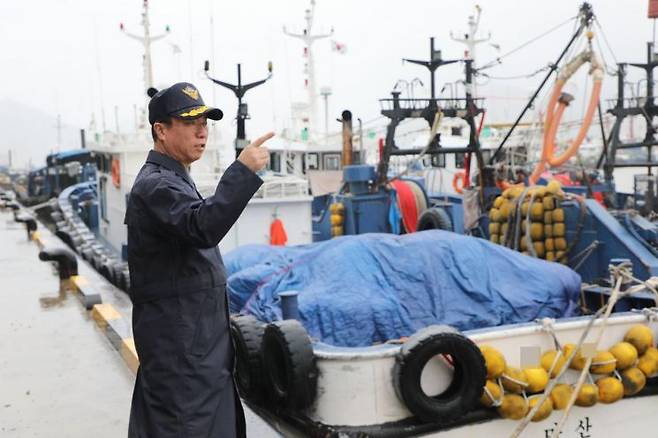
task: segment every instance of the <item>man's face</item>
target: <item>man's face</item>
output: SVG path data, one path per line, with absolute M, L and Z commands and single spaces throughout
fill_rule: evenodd
M 208 134 L 207 121 L 207 117 L 203 116 L 196 119 L 188 120 L 173 118 L 170 125 L 156 123 L 156 131 L 166 153 L 171 156 L 184 165 L 187 166 L 201 158 L 205 149 Z M 157 125 L 162 126 L 159 129 Z

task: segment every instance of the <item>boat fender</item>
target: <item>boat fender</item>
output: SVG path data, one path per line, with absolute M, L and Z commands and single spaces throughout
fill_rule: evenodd
M 453 226 L 451 218 L 444 208 L 437 207 L 433 207 L 424 211 L 419 218 L 417 228 L 418 231 L 430 230 L 437 229 L 449 231 L 453 231 Z
M 257 401 L 261 399 L 264 393 L 264 386 L 263 369 L 260 352 L 262 340 L 265 328 L 265 324 L 258 320 L 253 315 L 233 315 L 230 320 L 231 333 L 235 347 L 235 357 L 236 381 L 239 392 L 241 396 L 253 401 Z
M 477 407 L 486 379 L 486 366 L 481 352 L 477 345 L 451 327 L 436 325 L 427 327 L 415 333 L 402 346 L 397 356 L 393 374 L 395 390 L 399 398 L 414 415 L 422 421 L 435 422 L 457 418 Z M 434 396 L 426 395 L 421 386 L 421 375 L 428 362 L 437 355 L 445 356 L 454 368 L 453 378 L 446 390 L 442 393 Z
M 275 403 L 293 409 L 303 409 L 309 406 L 315 398 L 318 374 L 311 341 L 306 331 L 298 320 L 284 320 L 268 324 L 265 329 L 261 346 L 261 356 L 269 395 Z

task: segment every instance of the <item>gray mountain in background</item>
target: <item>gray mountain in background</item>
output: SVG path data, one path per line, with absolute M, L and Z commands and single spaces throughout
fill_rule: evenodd
M 7 99 L 0 99 L 0 165 L 8 165 L 9 151 L 11 150 L 12 167 L 25 169 L 29 164 L 33 167 L 41 167 L 45 165 L 45 159 L 48 154 L 57 151 L 57 114 L 53 114 Z M 62 144 L 58 146 L 60 151 L 80 148 L 80 128 L 65 124 L 65 115 L 62 115 L 62 123 L 61 134 Z

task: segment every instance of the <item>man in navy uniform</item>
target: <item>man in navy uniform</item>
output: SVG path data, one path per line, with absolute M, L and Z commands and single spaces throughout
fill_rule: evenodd
M 244 414 L 233 381 L 234 354 L 229 328 L 225 270 L 217 245 L 227 233 L 262 183 L 256 172 L 267 164 L 270 153 L 261 145 L 274 135 L 269 133 L 248 145 L 224 173 L 213 195 L 204 199 L 198 191 L 188 172 L 190 164 L 202 157 L 208 137 L 207 119 L 218 120 L 222 118 L 222 111 L 205 105 L 196 87 L 188 83 L 178 83 L 153 95 L 149 105 L 149 115 L 154 145 L 138 175 L 130 193 L 125 220 L 128 227 L 128 261 L 130 270 L 134 341 L 140 362 L 133 395 L 128 438 L 209 438 L 245 436 Z

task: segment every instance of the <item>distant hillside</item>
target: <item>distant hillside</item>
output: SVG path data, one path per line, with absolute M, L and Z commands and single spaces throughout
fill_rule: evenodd
M 25 167 L 31 162 L 34 167 L 45 165 L 45 156 L 56 149 L 57 137 L 57 115 L 46 113 L 41 110 L 21 104 L 11 100 L 1 99 L 0 104 L 0 165 L 8 163 L 8 152 L 11 148 L 13 167 Z M 62 115 L 62 143 L 60 150 L 80 148 L 80 139 L 79 128 L 67 125 L 65 121 L 65 115 Z

